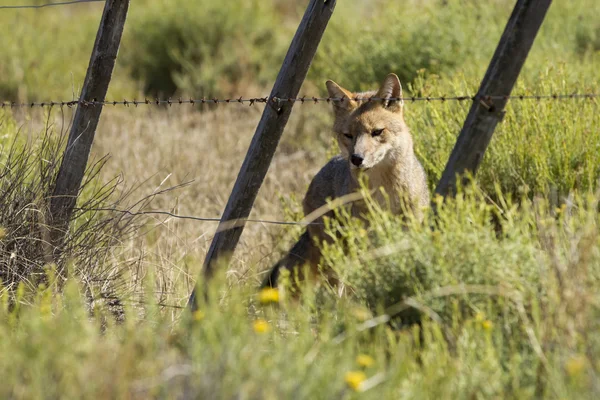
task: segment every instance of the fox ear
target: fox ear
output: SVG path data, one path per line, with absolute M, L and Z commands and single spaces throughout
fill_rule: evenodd
M 399 79 L 396 74 L 390 73 L 385 79 L 382 85 L 377 93 L 376 97 L 384 99 L 394 98 L 397 99 L 402 97 L 402 87 Z M 384 100 L 383 105 L 385 108 L 389 108 L 393 111 L 401 110 L 404 104 L 403 100 Z
M 349 91 L 343 88 L 336 83 L 330 80 L 326 82 L 329 97 L 343 99 L 340 101 L 332 101 L 333 106 L 336 117 L 346 115 L 352 111 L 357 106 L 356 101 L 352 100 L 353 94 Z

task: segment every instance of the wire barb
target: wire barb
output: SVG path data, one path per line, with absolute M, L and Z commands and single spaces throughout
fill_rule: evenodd
M 72 5 L 80 3 L 103 2 L 106 0 L 74 0 L 72 1 L 68 1 L 56 3 L 46 3 L 39 5 L 14 5 L 0 6 L 0 9 L 38 9 L 42 8 L 55 6 Z

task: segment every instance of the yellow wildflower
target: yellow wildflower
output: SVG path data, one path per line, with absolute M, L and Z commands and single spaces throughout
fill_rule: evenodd
M 485 320 L 485 316 L 484 313 L 480 312 L 477 312 L 475 316 L 475 321 L 479 322 L 483 322 Z
M 356 359 L 356 362 L 359 366 L 364 367 L 368 367 L 372 366 L 375 362 L 374 358 L 368 355 L 364 354 L 359 354 Z
M 261 304 L 278 303 L 279 301 L 279 290 L 275 288 L 265 288 L 260 291 L 258 295 L 258 299 Z
M 485 320 L 481 323 L 483 328 L 483 329 L 487 331 L 491 331 L 493 327 L 493 322 L 489 320 Z
M 253 324 L 253 328 L 256 333 L 266 333 L 270 331 L 271 327 L 267 321 L 263 319 L 257 319 Z
M 360 386 L 366 379 L 367 378 L 365 373 L 361 371 L 350 371 L 346 373 L 345 377 L 345 381 L 348 386 L 349 387 L 353 390 L 355 391 L 359 391 L 360 387 Z
M 193 312 L 193 319 L 196 321 L 200 321 L 204 319 L 205 315 L 205 313 L 201 310 L 197 310 Z
M 586 358 L 582 355 L 576 355 L 571 357 L 566 361 L 565 365 L 565 369 L 568 375 L 572 377 L 580 375 L 584 369 L 587 363 Z

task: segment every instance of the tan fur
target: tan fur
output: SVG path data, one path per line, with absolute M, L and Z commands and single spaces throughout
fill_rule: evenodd
M 311 182 L 303 202 L 303 206 L 305 215 L 326 204 L 328 200 L 340 197 L 354 192 L 358 189 L 360 175 L 365 173 L 368 183 L 368 187 L 373 191 L 375 200 L 385 207 L 385 198 L 379 189 L 383 189 L 389 197 L 391 212 L 399 214 L 408 209 L 420 220 L 423 215 L 423 209 L 429 205 L 429 194 L 426 182 L 426 176 L 422 166 L 414 154 L 412 137 L 403 117 L 403 105 L 401 101 L 356 101 L 352 99 L 374 97 L 387 99 L 402 97 L 402 90 L 398 77 L 394 74 L 389 74 L 378 91 L 359 93 L 352 93 L 341 87 L 332 81 L 326 83 L 330 97 L 345 98 L 340 102 L 333 102 L 335 118 L 333 129 L 342 155 L 333 158 L 320 170 Z M 273 267 L 263 286 L 275 286 L 281 269 L 293 270 L 307 262 L 315 271 L 320 258 L 320 252 L 317 244 L 331 239 L 326 236 L 322 225 L 315 224 L 308 227 L 307 231 L 285 257 Z M 352 215 L 360 218 L 365 213 L 361 203 L 354 203 L 352 207 Z M 352 163 L 352 155 L 363 159 L 359 167 Z M 333 217 L 331 212 L 325 216 Z M 315 222 L 323 222 L 321 218 Z

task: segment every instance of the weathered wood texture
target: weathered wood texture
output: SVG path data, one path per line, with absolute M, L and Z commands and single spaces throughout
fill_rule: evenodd
M 478 91 L 477 99 L 471 107 L 460 134 L 436 189 L 436 193 L 443 196 L 455 194 L 457 173 L 460 177 L 467 172 L 475 174 L 488 146 L 496 126 L 503 116 L 507 99 L 486 99 L 485 96 L 506 96 L 510 95 L 538 31 L 551 4 L 552 0 L 518 0 L 508 22 Z
M 54 247 L 59 250 L 68 230 L 69 224 L 77 199 L 86 168 L 96 129 L 102 110 L 102 105 L 84 106 L 79 105 L 76 111 L 61 165 L 58 174 L 50 204 L 51 224 L 51 239 Z M 130 2 L 129 0 L 107 0 L 103 12 L 80 97 L 80 100 L 91 101 L 104 101 L 113 71 Z
M 271 161 L 289 117 L 294 103 L 283 102 L 279 104 L 271 101 L 266 105 L 222 216 L 220 227 L 228 221 L 243 220 L 249 216 L 255 199 L 270 165 Z M 271 93 L 269 97 L 293 98 L 297 96 L 336 4 L 336 0 L 311 0 L 290 46 Z M 216 234 L 212 242 L 204 263 L 204 275 L 207 280 L 213 273 L 215 260 L 233 252 L 245 225 L 242 223 L 233 228 L 221 231 Z M 193 294 L 191 300 L 193 306 Z

